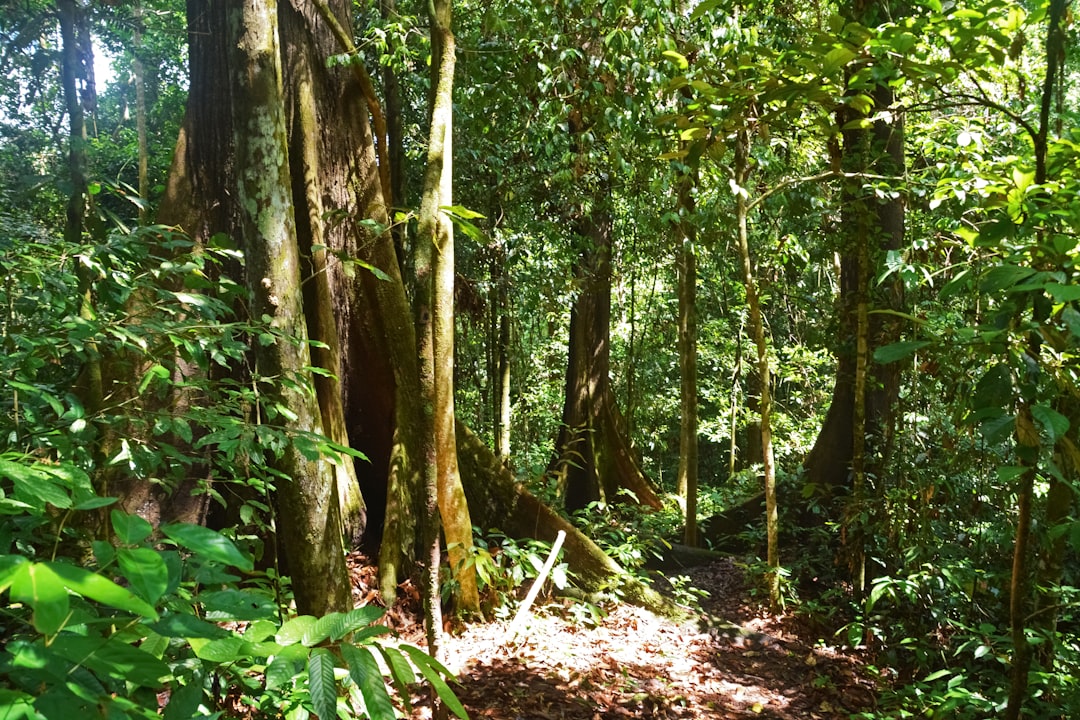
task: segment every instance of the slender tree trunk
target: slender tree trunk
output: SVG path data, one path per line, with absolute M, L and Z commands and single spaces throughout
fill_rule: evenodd
M 743 278 L 749 313 L 750 327 L 754 338 L 757 354 L 757 368 L 760 381 L 759 404 L 761 446 L 762 450 L 765 498 L 767 541 L 767 563 L 770 569 L 769 584 L 770 604 L 773 612 L 779 611 L 781 602 L 779 584 L 779 540 L 775 468 L 771 429 L 771 372 L 768 354 L 767 338 L 761 310 L 758 288 L 748 241 L 748 217 L 746 188 L 748 177 L 749 134 L 747 130 L 739 130 L 736 137 L 734 170 L 736 189 L 736 213 L 738 246 L 742 264 Z
M 507 256 L 504 242 L 496 241 L 493 247 L 493 255 L 491 275 L 495 288 L 493 293 L 495 301 L 493 310 L 496 314 L 497 332 L 495 352 L 496 389 L 495 396 L 496 407 L 495 420 L 495 452 L 505 466 L 509 467 L 511 440 L 511 367 L 510 358 L 511 346 L 509 288 L 509 277 L 506 270 Z
M 71 183 L 71 190 L 66 207 L 64 234 L 65 241 L 72 246 L 79 246 L 83 240 L 87 195 L 87 136 L 84 111 L 79 89 L 79 80 L 85 81 L 79 45 L 80 25 L 84 22 L 74 0 L 58 0 L 57 4 L 62 43 L 60 65 L 64 98 L 69 120 L 68 172 Z M 104 393 L 101 359 L 97 356 L 97 343 L 87 343 L 89 357 L 83 369 L 84 403 L 88 415 L 93 417 L 102 409 Z M 93 278 L 89 267 L 84 263 L 77 263 L 80 299 L 80 316 L 85 320 L 94 320 L 96 316 L 93 297 Z
M 681 414 L 680 437 L 680 455 L 678 473 L 678 491 L 684 502 L 684 544 L 693 547 L 697 544 L 698 445 L 697 328 L 696 287 L 697 279 L 695 243 L 696 231 L 693 224 L 694 200 L 692 193 L 694 173 L 688 169 L 680 172 L 677 181 L 677 206 L 680 219 L 676 227 L 677 236 L 679 320 L 678 342 L 680 366 L 680 400 Z
M 279 403 L 294 415 L 287 428 L 291 433 L 322 434 L 320 411 L 314 396 L 302 390 L 312 382 L 301 291 L 300 260 L 293 206 L 279 46 L 276 0 L 253 0 L 231 9 L 228 20 L 237 40 L 231 83 L 234 100 L 236 153 L 239 171 L 238 198 L 242 211 L 247 277 L 253 317 L 270 317 L 272 327 L 282 334 L 272 345 L 260 345 L 256 352 L 256 373 L 271 382 L 265 386 L 265 408 Z M 280 530 L 293 578 L 293 588 L 299 613 L 319 615 L 351 608 L 351 589 L 344 561 L 334 473 L 317 459 L 305 456 L 295 444 L 289 442 L 273 463 L 286 479 L 278 484 Z
M 148 170 L 149 158 L 145 77 L 145 65 L 141 56 L 144 51 L 143 40 L 143 8 L 141 0 L 137 0 L 133 9 L 133 19 L 134 23 L 132 68 L 136 95 L 136 122 L 138 149 L 138 194 L 142 203 L 139 208 L 139 223 L 145 225 L 149 220 L 149 177 Z
M 1016 420 L 1016 450 L 1019 462 L 1025 470 L 1019 479 L 1020 485 L 1017 491 L 1017 523 L 1010 590 L 1010 632 L 1013 648 L 1010 689 L 1004 716 L 1006 720 L 1019 720 L 1028 694 L 1029 677 L 1033 652 L 1026 636 L 1027 613 L 1031 603 L 1029 550 L 1034 498 L 1034 484 L 1039 458 L 1041 441 L 1033 420 L 1030 400 L 1023 399 Z M 1033 139 L 1035 167 L 1034 185 L 1042 188 L 1048 181 L 1047 156 L 1051 122 L 1050 116 L 1058 73 L 1065 56 L 1065 35 L 1063 26 L 1071 0 L 1051 0 L 1047 13 L 1046 66 L 1042 90 L 1038 130 Z M 1029 357 L 1039 358 L 1038 346 L 1044 341 L 1037 331 L 1032 331 L 1028 343 L 1031 349 Z M 1032 258 L 1032 265 L 1042 262 L 1042 258 Z M 1035 319 L 1040 320 L 1039 311 L 1035 309 Z
M 865 517 L 866 495 L 866 395 L 869 358 L 868 354 L 869 346 L 869 276 L 871 272 L 867 243 L 861 243 L 856 251 L 857 275 L 855 330 L 856 349 L 853 397 L 852 470 L 852 496 L 848 504 L 844 529 L 846 533 L 845 541 L 849 548 L 849 560 L 856 597 L 862 597 L 866 583 L 864 522 L 857 518 Z
M 1019 462 L 1025 469 L 1019 479 L 1020 484 L 1017 490 L 1017 521 L 1010 587 L 1010 633 L 1013 649 L 1010 686 L 1005 714 L 1006 720 L 1018 720 L 1027 696 L 1028 678 L 1032 657 L 1031 647 L 1026 636 L 1025 624 L 1029 606 L 1029 549 L 1032 519 L 1033 490 L 1039 452 L 1039 436 L 1034 424 L 1029 405 L 1025 401 L 1016 417 L 1016 431 L 1017 451 Z
M 452 204 L 452 93 L 455 62 L 455 45 L 451 25 L 451 0 L 438 0 L 432 7 L 432 41 L 435 75 L 426 174 L 418 228 L 416 254 L 417 282 L 416 286 L 417 334 L 421 373 L 421 390 L 425 405 L 430 404 L 434 468 L 424 468 L 427 491 L 434 492 L 449 550 L 451 569 L 457 582 L 456 597 L 461 609 L 475 612 L 479 607 L 474 565 L 466 562 L 472 543 L 472 526 L 458 473 L 453 413 L 454 259 L 453 229 L 449 219 L 439 208 Z M 428 569 L 433 595 L 428 602 L 436 606 L 439 601 L 438 576 L 438 537 L 437 533 L 427 555 L 435 566 Z M 437 627 L 429 632 L 429 643 L 436 640 Z

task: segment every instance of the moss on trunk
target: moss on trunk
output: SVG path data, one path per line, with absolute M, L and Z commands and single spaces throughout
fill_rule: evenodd
M 630 576 L 589 538 L 520 485 L 489 448 L 465 426 L 460 421 L 457 425 L 458 453 L 463 484 L 475 524 L 482 528 L 498 528 L 514 537 L 530 537 L 552 543 L 560 530 L 565 531 L 564 557 L 582 590 L 591 593 L 619 590 L 626 601 L 667 617 L 684 617 L 686 612 L 655 591 Z

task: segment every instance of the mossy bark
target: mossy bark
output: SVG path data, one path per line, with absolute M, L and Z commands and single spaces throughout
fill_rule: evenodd
M 282 408 L 287 408 L 292 417 L 282 427 L 291 434 L 323 435 L 322 419 L 317 399 L 304 388 L 312 384 L 307 326 L 302 297 L 300 258 L 294 211 L 279 46 L 276 0 L 255 0 L 232 8 L 228 16 L 229 32 L 235 43 L 229 82 L 234 96 L 234 140 L 237 158 L 237 199 L 241 209 L 247 285 L 250 293 L 251 313 L 255 318 L 268 318 L 272 328 L 281 333 L 273 344 L 260 344 L 255 351 L 257 382 L 262 378 L 262 412 L 270 412 L 282 424 Z M 293 579 L 293 590 L 299 613 L 317 615 L 351 608 L 351 589 L 344 561 L 337 490 L 332 467 L 320 459 L 306 454 L 292 441 L 277 454 L 272 463 L 284 478 L 278 483 L 279 531 Z
M 462 610 L 473 612 L 480 608 L 474 565 L 466 562 L 473 543 L 471 519 L 459 476 L 454 423 L 454 233 L 452 223 L 442 208 L 452 205 L 452 95 L 455 65 L 455 39 L 451 29 L 451 9 L 449 0 L 439 0 L 432 5 L 432 39 L 434 75 L 429 144 L 416 243 L 416 296 L 417 338 L 421 371 L 421 390 L 425 405 L 431 407 L 431 431 L 435 468 L 425 468 L 425 473 L 436 472 L 431 488 L 436 494 L 438 512 L 446 539 L 451 571 L 456 582 L 455 599 Z M 438 563 L 430 572 L 432 582 L 438 584 Z M 433 560 L 437 560 L 437 550 L 432 550 Z
M 335 316 L 336 305 L 330 272 L 332 261 L 327 245 L 322 164 L 318 140 L 320 131 L 315 86 L 315 69 L 310 64 L 312 57 L 303 53 L 293 53 L 291 57 L 291 84 L 295 98 L 292 107 L 290 147 L 296 155 L 291 164 L 293 196 L 305 200 L 296 214 L 298 238 L 304 263 L 304 298 L 308 329 L 311 337 L 319 341 L 311 350 L 313 363 L 328 374 L 315 374 L 314 381 L 324 432 L 330 440 L 344 447 L 350 446 L 340 374 L 342 370 L 341 344 Z M 354 460 L 346 455 L 331 457 L 339 497 L 343 537 L 351 548 L 362 542 L 367 522 L 367 508 L 360 490 Z
M 591 593 L 619 590 L 626 601 L 668 617 L 683 617 L 685 612 L 652 589 L 633 578 L 590 539 L 563 517 L 541 502 L 519 483 L 488 447 L 465 426 L 460 421 L 457 425 L 458 453 L 464 490 L 475 522 L 481 528 L 498 528 L 512 537 L 530 537 L 552 543 L 560 530 L 565 531 L 564 557 L 582 590 Z
M 874 349 L 897 341 L 901 326 L 893 315 L 872 312 L 880 309 L 900 311 L 904 304 L 902 286 L 896 278 L 877 285 L 873 274 L 887 251 L 900 248 L 905 232 L 904 199 L 897 194 L 880 200 L 859 175 L 865 173 L 900 178 L 904 169 L 904 128 L 902 114 L 895 111 L 893 91 L 884 81 L 870 88 L 850 88 L 850 94 L 871 94 L 878 114 L 870 128 L 857 127 L 854 121 L 866 118 L 848 103 L 838 111 L 837 124 L 846 128 L 832 161 L 849 175 L 841 189 L 840 289 L 837 308 L 839 345 L 835 349 L 837 368 L 830 406 L 816 440 L 803 463 L 806 479 L 823 497 L 837 497 L 853 490 L 856 458 L 859 477 L 878 476 L 892 449 L 901 364 L 870 364 Z M 870 0 L 854 4 L 847 13 L 852 21 L 871 27 L 895 15 L 890 8 L 891 0 Z M 852 527 L 849 549 L 859 546 L 858 530 Z M 860 384 L 860 357 L 863 370 Z

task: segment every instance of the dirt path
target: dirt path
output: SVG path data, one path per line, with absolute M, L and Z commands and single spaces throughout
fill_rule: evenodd
M 591 623 L 573 620 L 574 613 L 589 615 L 585 605 L 566 601 L 538 609 L 525 632 L 513 641 L 507 640 L 507 622 L 475 624 L 445 641 L 441 659 L 459 676 L 458 695 L 473 718 L 505 720 L 613 720 L 621 718 L 712 718 L 837 719 L 874 706 L 874 691 L 857 658 L 846 655 L 811 636 L 793 618 L 764 618 L 748 603 L 740 569 L 727 561 L 687 571 L 696 586 L 711 593 L 701 605 L 709 616 L 740 624 L 746 632 L 737 633 L 696 622 L 677 624 L 633 607 L 620 606 Z M 430 717 L 430 708 L 418 707 L 416 717 Z

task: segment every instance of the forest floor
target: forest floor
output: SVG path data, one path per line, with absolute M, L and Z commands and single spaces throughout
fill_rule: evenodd
M 455 691 L 474 720 L 587 720 L 704 718 L 839 719 L 875 706 L 876 688 L 860 658 L 831 645 L 832 638 L 801 618 L 789 615 L 770 617 L 748 590 L 742 569 L 730 559 L 680 571 L 709 596 L 701 600 L 702 619 L 677 623 L 622 603 L 594 615 L 590 606 L 558 598 L 537 606 L 525 630 L 513 639 L 507 637 L 509 620 L 471 624 L 445 635 L 439 658 L 458 676 Z M 389 622 L 412 644 L 425 647 L 417 622 L 418 596 L 407 588 L 406 597 L 387 613 Z M 372 569 L 358 562 L 353 566 L 359 596 L 374 578 Z M 414 717 L 431 718 L 430 702 L 419 698 Z

